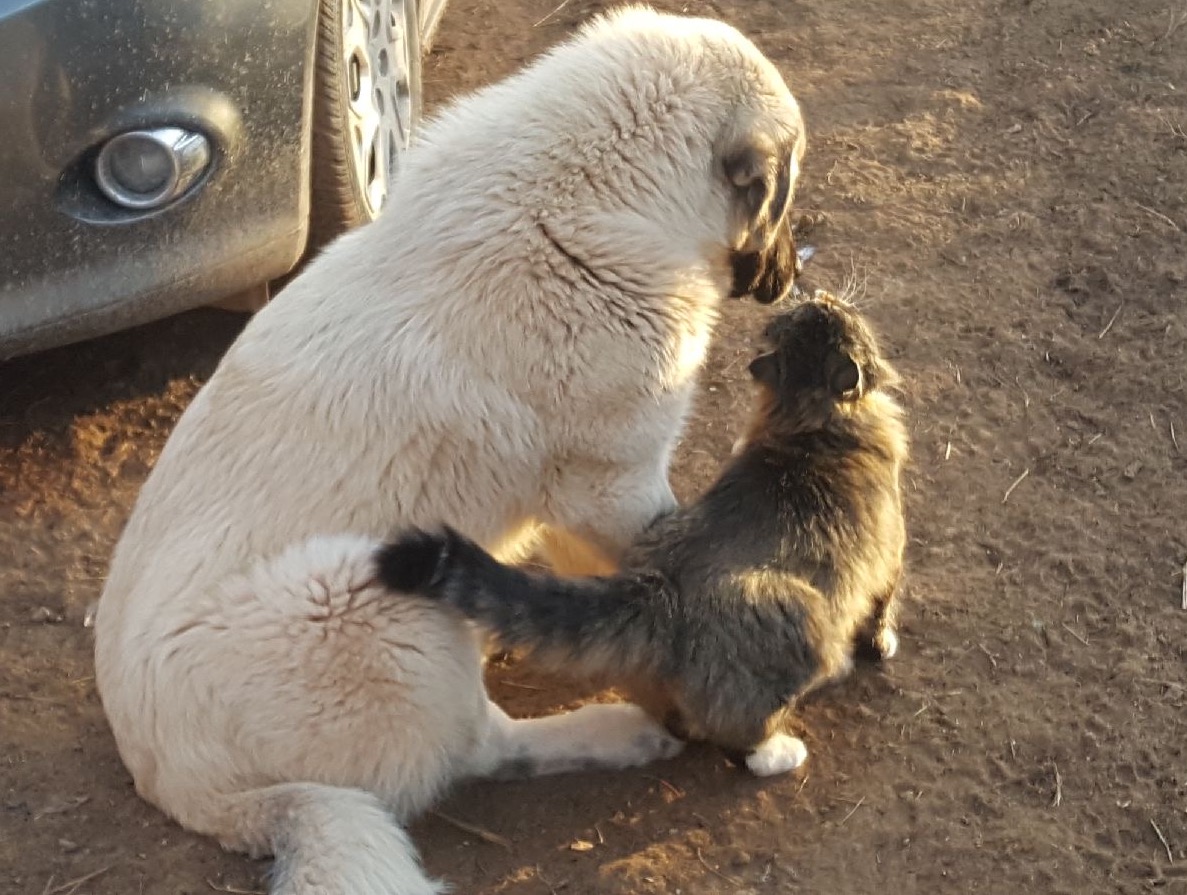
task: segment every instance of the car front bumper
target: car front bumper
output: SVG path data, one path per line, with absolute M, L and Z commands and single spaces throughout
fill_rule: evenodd
M 311 85 L 317 6 L 314 0 L 0 0 L 0 265 L 0 359 L 112 331 L 222 298 L 288 272 L 302 255 L 308 227 Z M 148 214 L 124 211 L 99 193 L 91 176 L 95 148 L 126 129 L 173 124 L 205 133 L 213 144 L 212 162 L 200 181 L 175 203 Z

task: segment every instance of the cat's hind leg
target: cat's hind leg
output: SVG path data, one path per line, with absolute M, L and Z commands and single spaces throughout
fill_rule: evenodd
M 857 657 L 869 661 L 886 661 L 898 654 L 899 642 L 896 627 L 899 603 L 900 582 L 898 575 L 884 594 L 875 600 L 872 613 L 859 629 L 855 650 Z
M 670 734 L 643 710 L 632 704 L 590 704 L 571 712 L 532 719 L 512 719 L 495 704 L 488 701 L 485 735 L 475 751 L 469 770 L 473 776 L 501 779 L 513 779 L 571 772 L 632 767 L 675 756 L 683 747 L 683 742 Z

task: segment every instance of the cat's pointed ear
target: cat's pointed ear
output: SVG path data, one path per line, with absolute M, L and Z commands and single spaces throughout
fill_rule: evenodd
M 778 380 L 778 359 L 776 354 L 768 353 L 759 356 L 752 361 L 749 366 L 749 371 L 754 380 L 769 387 L 774 388 Z
M 849 354 L 842 350 L 838 350 L 831 356 L 828 366 L 828 385 L 831 392 L 835 397 L 842 399 L 849 399 L 862 396 L 863 380 L 861 369 Z

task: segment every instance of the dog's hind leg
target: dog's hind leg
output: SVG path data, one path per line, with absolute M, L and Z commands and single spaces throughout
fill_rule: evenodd
M 545 528 L 540 541 L 540 548 L 555 573 L 564 576 L 577 576 L 612 575 L 617 569 L 617 564 L 603 552 L 586 541 L 557 528 Z
M 475 750 L 469 770 L 473 776 L 501 779 L 512 779 L 570 772 L 631 767 L 674 756 L 683 749 L 683 742 L 672 736 L 639 707 L 632 704 L 590 704 L 571 712 L 533 719 L 512 719 L 495 704 L 488 701 L 488 715 L 484 739 Z

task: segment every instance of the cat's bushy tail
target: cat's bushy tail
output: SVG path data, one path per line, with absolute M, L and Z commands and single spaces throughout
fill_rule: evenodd
M 494 633 L 504 647 L 530 650 L 536 662 L 590 675 L 629 674 L 650 671 L 659 654 L 654 647 L 668 637 L 673 603 L 668 586 L 660 575 L 619 575 L 607 577 L 563 578 L 548 574 L 531 573 L 503 564 L 477 544 L 447 527 L 436 533 L 412 528 L 379 549 L 375 558 L 379 580 L 393 591 L 420 596 L 450 606 Z

